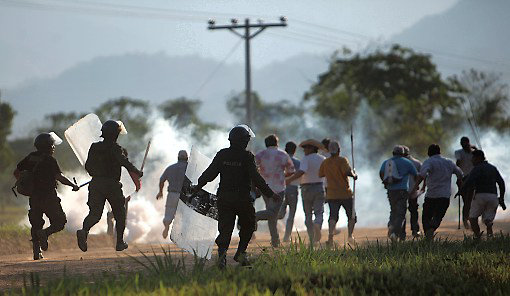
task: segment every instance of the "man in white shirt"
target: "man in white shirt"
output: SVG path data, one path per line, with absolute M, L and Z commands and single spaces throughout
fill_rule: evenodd
M 473 152 L 478 149 L 475 146 L 471 145 L 468 137 L 462 137 L 460 142 L 462 149 L 457 150 L 455 151 L 456 165 L 461 168 L 462 171 L 465 177 L 471 172 L 474 166 L 472 162 Z M 468 221 L 472 201 L 474 194 L 474 190 L 468 190 L 460 192 L 463 200 L 463 206 L 462 210 L 463 222 L 465 229 L 470 229 L 470 225 Z
M 267 220 L 271 237 L 271 243 L 273 247 L 279 247 L 280 241 L 277 226 L 278 215 L 284 198 L 286 186 L 284 177 L 292 175 L 295 171 L 292 160 L 286 152 L 278 148 L 278 137 L 275 135 L 271 135 L 265 138 L 265 144 L 267 148 L 256 155 L 255 158 L 258 169 L 261 175 L 272 190 L 280 196 L 280 200 L 276 200 L 270 197 L 263 196 L 266 206 L 266 210 L 256 212 L 256 221 Z
M 428 147 L 429 158 L 424 162 L 422 166 L 414 187 L 413 192 L 417 191 L 421 182 L 426 178 L 426 183 L 427 191 L 425 197 L 425 201 L 423 205 L 422 218 L 423 228 L 427 239 L 433 239 L 435 230 L 439 227 L 444 216 L 449 206 L 451 191 L 451 178 L 454 173 L 457 177 L 457 185 L 459 189 L 462 184 L 462 179 L 463 175 L 462 171 L 452 160 L 442 157 L 439 145 L 433 144 Z
M 287 179 L 286 183 L 289 184 L 296 179 L 301 178 L 301 188 L 303 208 L 305 213 L 305 225 L 306 225 L 310 243 L 316 243 L 320 241 L 323 218 L 325 196 L 324 191 L 323 178 L 319 178 L 319 170 L 321 165 L 325 158 L 324 156 L 318 154 L 319 149 L 324 149 L 322 144 L 315 140 L 310 139 L 301 143 L 299 146 L 303 148 L 305 155 L 301 161 L 299 170 L 293 175 Z M 314 215 L 316 219 L 312 219 Z

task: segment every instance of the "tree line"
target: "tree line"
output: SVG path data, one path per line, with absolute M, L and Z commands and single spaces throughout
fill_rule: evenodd
M 447 148 L 458 137 L 458 133 L 474 125 L 473 129 L 481 133 L 491 130 L 503 133 L 510 129 L 510 117 L 508 113 L 509 89 L 498 74 L 481 72 L 473 69 L 454 76 L 443 78 L 429 55 L 416 52 L 412 49 L 394 45 L 390 49 L 354 54 L 347 50 L 335 53 L 331 58 L 328 70 L 321 74 L 299 101 L 295 103 L 287 100 L 273 101 L 263 100 L 255 91 L 252 95 L 253 109 L 253 128 L 259 136 L 253 146 L 254 151 L 263 148 L 263 136 L 275 133 L 284 141 L 313 137 L 319 139 L 326 136 L 338 138 L 349 134 L 352 124 L 362 134 L 365 145 L 360 148 L 367 159 L 376 160 L 387 153 L 394 144 L 400 143 L 408 145 L 419 156 L 424 157 L 429 143 L 438 143 Z M 36 134 L 46 131 L 54 131 L 62 137 L 65 129 L 85 115 L 74 112 L 59 112 L 46 115 L 42 123 L 25 137 L 9 140 L 13 120 L 17 112 L 0 98 L 0 202 L 0 206 L 15 201 L 9 194 L 13 179 L 11 173 L 16 163 L 33 149 L 33 140 Z M 102 121 L 112 118 L 122 120 L 129 132 L 128 137 L 119 139 L 132 155 L 138 155 L 145 148 L 144 137 L 150 130 L 149 114 L 153 111 L 148 101 L 126 97 L 120 97 L 107 101 L 91 111 L 97 114 Z M 156 107 L 161 116 L 178 128 L 187 128 L 195 142 L 207 143 L 211 131 L 229 128 L 202 120 L 198 114 L 202 101 L 181 97 L 167 101 Z M 245 115 L 245 93 L 234 94 L 227 102 L 226 107 L 236 123 L 243 123 Z M 69 145 L 65 141 L 55 154 L 63 170 L 72 170 L 80 166 Z

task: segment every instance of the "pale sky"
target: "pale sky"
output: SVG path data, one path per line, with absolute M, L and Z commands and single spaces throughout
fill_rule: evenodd
M 162 52 L 172 56 L 187 55 L 197 55 L 222 60 L 241 39 L 228 31 L 207 31 L 207 21 L 209 17 L 215 18 L 218 24 L 230 23 L 230 16 L 242 19 L 247 16 L 252 16 L 252 22 L 262 17 L 266 22 L 278 21 L 280 15 L 288 16 L 288 28 L 271 28 L 256 37 L 252 44 L 252 63 L 255 68 L 302 53 L 330 54 L 333 49 L 345 45 L 355 49 L 364 47 L 367 43 L 382 42 L 414 24 L 425 16 L 441 13 L 455 4 L 459 0 L 327 0 L 305 1 L 300 0 L 224 1 L 173 1 L 163 0 L 131 1 L 111 0 L 107 1 L 47 0 L 0 0 L 0 84 L 0 88 L 10 88 L 32 78 L 54 76 L 78 63 L 100 56 L 117 55 L 135 52 L 149 53 Z M 241 43 L 227 61 L 227 63 L 244 62 L 244 47 Z

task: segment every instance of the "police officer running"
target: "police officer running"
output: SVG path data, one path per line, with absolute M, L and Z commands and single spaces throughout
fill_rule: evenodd
M 127 133 L 122 123 L 108 119 L 103 125 L 101 131 L 104 140 L 92 144 L 89 150 L 85 168 L 92 178 L 89 187 L 89 194 L 88 199 L 89 213 L 83 222 L 83 228 L 77 231 L 77 239 L 79 248 L 85 253 L 87 250 L 87 238 L 89 230 L 100 220 L 105 205 L 106 199 L 110 203 L 116 223 L 115 224 L 117 238 L 116 245 L 116 250 L 121 251 L 128 248 L 128 244 L 124 242 L 123 237 L 126 221 L 126 216 L 125 199 L 122 190 L 122 184 L 120 183 L 121 171 L 122 166 L 126 168 L 136 178 L 141 178 L 142 174 L 128 159 L 124 149 L 116 143 L 118 137 L 120 133 Z M 137 192 L 141 184 L 137 183 Z
M 218 208 L 218 226 L 219 234 L 215 241 L 218 246 L 218 254 L 219 258 L 218 265 L 221 269 L 226 266 L 226 255 L 231 240 L 231 236 L 234 229 L 236 216 L 239 218 L 238 223 L 240 227 L 239 235 L 240 239 L 237 251 L 233 259 L 243 265 L 249 265 L 246 255 L 246 250 L 255 228 L 255 209 L 253 205 L 253 200 L 250 195 L 251 184 L 258 188 L 266 196 L 278 200 L 280 197 L 271 190 L 257 170 L 254 155 L 246 149 L 251 138 L 256 136 L 247 125 L 240 125 L 233 128 L 229 134 L 230 147 L 221 150 L 217 153 L 209 167 L 203 172 L 198 181 L 198 185 L 193 190 L 197 192 L 208 183 L 212 181 L 220 174 L 220 182 L 217 194 L 218 198 L 217 204 Z
M 15 179 L 20 179 L 22 172 L 27 171 L 33 172 L 33 189 L 32 193 L 29 197 L 29 204 L 30 208 L 28 213 L 29 221 L 31 225 L 31 237 L 33 248 L 33 257 L 35 261 L 43 258 L 41 250 L 45 252 L 48 248 L 48 237 L 52 234 L 63 230 L 66 223 L 66 216 L 63 210 L 56 192 L 57 180 L 61 183 L 68 186 L 73 187 L 73 191 L 78 191 L 79 187 L 64 176 L 61 171 L 56 159 L 52 156 L 55 151 L 55 145 L 59 145 L 63 142 L 54 132 L 49 133 L 41 133 L 35 138 L 34 145 L 37 151 L 31 153 L 18 163 L 14 173 Z M 43 213 L 49 218 L 50 224 L 47 228 L 43 229 L 44 224 Z

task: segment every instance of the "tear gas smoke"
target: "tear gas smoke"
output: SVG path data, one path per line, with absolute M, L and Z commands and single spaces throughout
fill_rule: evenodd
M 127 219 L 126 238 L 127 242 L 144 243 L 169 243 L 168 239 L 164 240 L 161 236 L 166 198 L 157 201 L 155 197 L 159 189 L 159 177 L 167 166 L 176 162 L 178 151 L 183 149 L 189 151 L 194 144 L 191 136 L 192 127 L 185 129 L 178 129 L 170 122 L 154 114 L 151 117 L 152 128 L 146 140 L 152 139 L 152 144 L 142 180 L 143 184 L 141 191 L 133 195 L 130 202 Z M 367 227 L 384 227 L 387 223 L 389 215 L 389 206 L 384 188 L 379 179 L 379 173 L 380 163 L 367 162 L 365 147 L 368 145 L 364 137 L 362 128 L 363 118 L 359 117 L 357 121 L 359 128 L 354 129 L 356 168 L 359 177 L 356 188 L 356 211 L 358 218 L 358 226 Z M 66 228 L 71 231 L 81 228 L 83 220 L 88 213 L 87 199 L 88 191 L 87 186 L 76 192 L 72 192 L 68 186 L 59 186 L 59 192 L 63 208 L 67 216 Z M 488 160 L 497 166 L 504 178 L 510 175 L 510 165 L 506 160 L 506 143 L 510 143 L 509 136 L 503 137 L 495 132 L 488 132 L 480 138 Z M 210 133 L 208 143 L 196 145 L 199 151 L 212 158 L 218 150 L 229 145 L 228 140 L 227 129 L 222 132 L 214 131 Z M 303 208 L 300 197 L 295 218 L 294 229 L 301 232 L 305 231 Z M 339 139 L 342 146 L 342 154 L 351 160 L 350 141 L 349 135 L 329 136 L 334 139 Z M 80 184 L 90 179 L 82 167 L 79 171 L 65 173 L 68 177 L 76 177 Z M 100 233 L 106 231 L 106 213 L 104 213 L 100 222 L 92 229 L 91 233 Z M 304 124 L 307 130 L 306 134 L 310 135 L 310 129 L 319 129 L 316 122 L 308 121 Z M 501 219 L 510 217 L 510 211 L 503 212 L 500 208 L 496 219 Z M 347 225 L 347 220 L 342 210 L 338 226 L 343 227 Z M 454 149 L 459 149 L 455 146 L 443 150 L 446 157 L 452 157 Z M 258 198 L 255 205 L 258 210 L 264 208 L 264 202 Z M 296 135 L 291 139 L 297 142 L 306 137 L 304 132 L 302 135 Z M 329 206 L 325 205 L 324 221 L 329 216 Z M 279 228 L 283 228 L 286 218 L 279 220 Z M 267 223 L 259 223 L 259 231 L 265 229 Z M 456 211 L 457 207 L 452 201 L 450 208 Z M 141 159 L 141 157 L 133 155 L 129 159 Z M 390 157 L 392 147 L 388 147 L 388 157 Z M 420 197 L 419 202 L 421 206 L 424 198 Z M 21 223 L 28 225 L 28 219 Z M 303 156 L 299 150 L 297 156 Z M 258 138 L 266 136 L 258 134 Z

